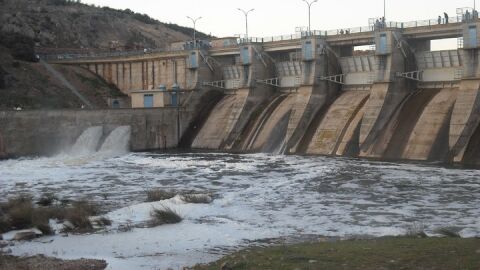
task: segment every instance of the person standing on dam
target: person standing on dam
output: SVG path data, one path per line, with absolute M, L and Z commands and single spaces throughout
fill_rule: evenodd
M 442 17 L 440 16 L 438 16 L 438 23 L 439 25 L 442 24 Z
M 449 22 L 449 17 L 447 13 L 445 12 L 444 11 L 445 24 L 448 24 Z

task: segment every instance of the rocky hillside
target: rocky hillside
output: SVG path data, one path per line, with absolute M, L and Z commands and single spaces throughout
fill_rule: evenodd
M 36 40 L 37 46 L 55 48 L 82 48 L 109 49 L 113 47 L 123 49 L 154 48 L 162 48 L 167 46 L 172 42 L 180 41 L 189 39 L 193 30 L 173 24 L 166 24 L 151 18 L 147 15 L 136 13 L 130 10 L 117 10 L 106 7 L 102 8 L 84 4 L 76 0 L 0 0 L 0 31 L 2 35 L 13 33 L 21 34 Z M 198 37 L 206 37 L 201 32 Z
M 109 8 L 101 8 L 83 4 L 76 0 L 0 0 L 0 110 L 11 109 L 18 106 L 24 109 L 80 108 L 84 105 L 77 95 L 61 80 L 64 78 L 82 96 L 91 103 L 94 108 L 107 108 L 109 98 L 118 98 L 129 101 L 115 86 L 107 84 L 101 78 L 82 68 L 69 66 L 53 66 L 53 69 L 60 73 L 63 78 L 59 79 L 41 63 L 37 63 L 36 51 L 45 50 L 61 51 L 110 50 L 122 50 L 148 48 L 163 48 L 174 42 L 189 39 L 193 30 L 173 24 L 162 23 L 143 14 L 139 14 L 129 10 L 116 10 Z M 206 37 L 201 32 L 198 37 Z
M 56 77 L 49 72 L 41 63 L 22 60 L 12 57 L 16 54 L 10 49 L 0 46 L 0 110 L 11 110 L 15 107 L 20 107 L 23 109 L 50 109 L 73 108 L 80 109 L 84 104 L 77 96 Z M 83 96 L 92 104 L 94 108 L 108 108 L 108 98 L 124 97 L 124 96 L 116 87 L 109 85 L 102 79 L 89 71 L 79 67 L 54 65 L 53 68 L 65 77 L 78 91 Z

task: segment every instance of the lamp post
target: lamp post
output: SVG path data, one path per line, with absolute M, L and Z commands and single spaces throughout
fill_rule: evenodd
M 236 8 L 240 11 L 245 15 L 246 27 L 246 40 L 248 40 L 248 14 L 253 11 L 255 10 L 253 9 L 251 9 L 247 11 L 243 10 L 244 9 Z
M 301 0 L 304 2 L 308 5 L 308 31 L 310 35 L 311 27 L 311 7 L 314 3 L 318 2 L 318 0 L 314 0 L 311 2 L 306 1 L 308 0 Z
M 201 19 L 203 18 L 201 17 L 197 17 L 199 18 L 194 19 L 188 16 L 186 17 L 191 20 L 193 24 L 193 30 L 194 28 L 193 37 L 194 44 L 196 47 L 196 22 Z
M 386 0 L 384 0 L 384 13 L 383 18 L 386 18 Z

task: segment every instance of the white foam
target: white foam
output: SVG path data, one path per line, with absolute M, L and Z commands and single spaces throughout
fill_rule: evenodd
M 379 236 L 404 234 L 406 228 L 414 222 L 422 223 L 430 235 L 439 227 L 458 226 L 462 229 L 461 235 L 470 237 L 480 235 L 480 193 L 479 170 L 457 170 L 424 165 L 388 163 L 317 157 L 275 156 L 263 154 L 245 155 L 221 154 L 148 154 L 134 153 L 110 159 L 91 160 L 84 164 L 67 164 L 49 159 L 29 159 L 0 162 L 0 197 L 28 190 L 38 195 L 46 188 L 56 187 L 61 196 L 92 196 L 101 202 L 116 204 L 118 209 L 106 214 L 113 222 L 109 233 L 91 235 L 47 238 L 37 242 L 19 244 L 12 248 L 14 254 L 42 254 L 65 258 L 102 258 L 108 260 L 110 269 L 124 269 L 179 268 L 213 260 L 227 251 L 260 239 L 305 234 L 340 236 L 364 234 Z M 210 204 L 187 204 L 179 196 L 161 202 L 143 203 L 145 191 L 152 188 L 172 189 L 181 191 L 190 190 L 214 194 L 215 200 Z M 121 233 L 116 230 L 123 224 L 141 225 L 149 220 L 151 209 L 167 206 L 178 212 L 184 218 L 180 224 L 161 226 L 156 228 L 134 229 L 130 232 Z
M 96 152 L 100 140 L 103 134 L 103 126 L 95 126 L 87 129 L 81 134 L 74 144 L 69 152 L 69 156 L 87 156 L 92 154 Z
M 105 157 L 110 157 L 119 156 L 125 154 L 129 152 L 129 147 L 131 132 L 131 126 L 121 126 L 114 129 L 105 140 L 98 152 L 99 155 Z

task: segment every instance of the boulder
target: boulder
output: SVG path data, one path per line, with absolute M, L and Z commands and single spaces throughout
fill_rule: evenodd
M 41 232 L 39 233 L 38 231 L 30 230 L 26 230 L 24 231 L 20 231 L 16 233 L 13 239 L 14 240 L 19 241 L 23 241 L 35 239 L 36 237 L 41 236 Z
M 9 244 L 7 241 L 1 240 L 0 241 L 0 249 L 2 249 L 10 245 Z

